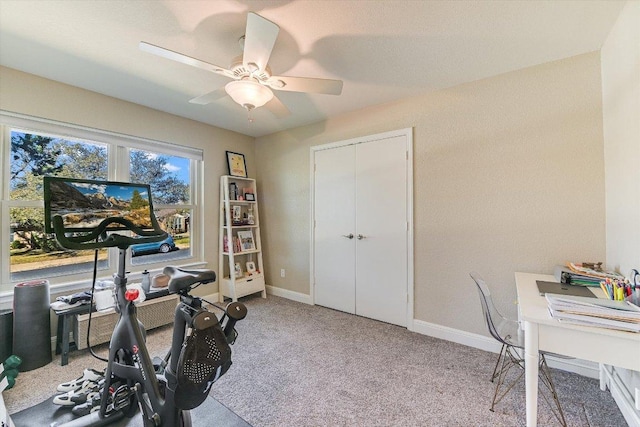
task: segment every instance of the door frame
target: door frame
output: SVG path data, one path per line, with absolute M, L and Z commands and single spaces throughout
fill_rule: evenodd
M 414 249 L 413 202 L 413 128 L 405 128 L 392 131 L 344 140 L 310 147 L 310 265 L 310 303 L 315 306 L 315 256 L 314 252 L 315 242 L 315 152 L 324 150 L 402 136 L 406 137 L 407 151 L 406 185 L 407 217 L 407 321 L 407 329 L 413 331 L 414 327 Z

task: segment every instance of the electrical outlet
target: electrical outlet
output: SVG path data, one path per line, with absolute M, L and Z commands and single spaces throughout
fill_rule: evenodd
M 285 269 L 281 269 L 280 272 L 281 279 L 282 278 L 286 277 L 285 276 Z

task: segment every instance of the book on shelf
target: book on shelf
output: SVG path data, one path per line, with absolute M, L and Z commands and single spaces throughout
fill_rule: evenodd
M 547 301 L 549 311 L 552 317 L 564 323 L 578 324 L 586 326 L 599 327 L 635 332 L 640 332 L 640 307 L 628 301 L 614 301 L 606 299 L 598 299 L 574 296 L 563 296 L 550 294 L 546 294 L 545 297 Z
M 241 243 L 239 238 L 235 236 L 232 238 L 233 250 L 234 253 L 238 253 L 242 251 Z M 229 253 L 230 251 L 228 238 L 226 234 L 223 237 L 223 252 L 225 253 Z

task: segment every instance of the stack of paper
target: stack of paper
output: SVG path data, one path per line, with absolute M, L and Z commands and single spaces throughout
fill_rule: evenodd
M 564 323 L 569 323 L 587 326 L 606 328 L 634 332 L 640 332 L 640 308 L 628 301 L 613 301 L 605 299 L 598 299 L 574 296 L 563 296 L 551 294 L 545 294 L 551 316 Z
M 624 279 L 624 276 L 616 272 L 610 271 L 599 271 L 584 267 L 582 265 L 569 262 L 567 262 L 566 266 L 556 266 L 554 274 L 557 280 L 562 283 L 583 286 L 592 286 L 599 287 L 601 281 L 607 278 L 614 279 Z

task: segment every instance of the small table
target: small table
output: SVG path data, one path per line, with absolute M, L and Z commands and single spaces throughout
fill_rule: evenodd
M 637 371 L 640 371 L 640 333 L 627 332 L 601 328 L 572 325 L 559 322 L 551 317 L 546 299 L 538 293 L 536 280 L 556 282 L 555 276 L 529 273 L 515 273 L 520 319 L 524 322 L 525 338 L 525 374 L 526 396 L 526 418 L 528 427 L 535 427 L 537 423 L 538 371 L 539 351 L 545 351 Z M 600 288 L 594 288 L 596 296 L 604 298 L 604 294 Z
M 62 310 L 53 310 L 58 317 L 56 344 L 56 349 L 55 354 L 61 354 L 61 366 L 64 366 L 68 364 L 68 359 L 69 351 L 77 349 L 75 341 L 72 344 L 69 339 L 69 334 L 71 331 L 71 325 L 75 315 L 90 313 L 90 304 L 83 304 L 76 307 Z M 93 309 L 95 313 L 95 306 Z
M 70 350 L 76 350 L 78 347 L 76 342 L 70 342 L 69 337 L 71 330 L 72 323 L 77 315 L 87 314 L 91 312 L 96 312 L 95 307 L 90 311 L 90 304 L 84 304 L 82 305 L 62 310 L 53 310 L 58 317 L 57 333 L 56 340 L 56 349 L 55 354 L 61 354 L 61 366 L 64 366 L 68 364 L 68 358 Z M 169 295 L 168 289 L 164 289 L 151 292 L 146 295 L 146 300 L 150 300 L 168 295 Z

